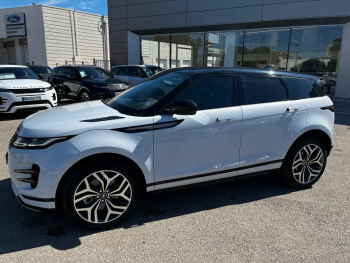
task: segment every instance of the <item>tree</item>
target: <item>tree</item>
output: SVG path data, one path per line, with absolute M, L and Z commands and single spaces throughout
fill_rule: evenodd
M 325 71 L 326 67 L 326 64 L 322 61 L 316 58 L 312 57 L 307 60 L 303 62 L 302 61 L 301 67 L 301 71 L 306 72 L 316 72 Z

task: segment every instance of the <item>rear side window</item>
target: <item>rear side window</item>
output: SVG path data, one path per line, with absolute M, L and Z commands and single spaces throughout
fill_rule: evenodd
M 304 99 L 318 97 L 322 96 L 322 91 L 320 88 L 314 81 L 305 79 L 295 78 L 284 78 L 284 79 L 291 87 L 294 91 L 298 97 L 300 99 Z
M 244 101 L 246 105 L 266 103 L 282 101 L 288 100 L 288 93 L 287 89 L 278 78 L 264 77 L 244 77 L 242 80 L 242 85 L 244 93 Z

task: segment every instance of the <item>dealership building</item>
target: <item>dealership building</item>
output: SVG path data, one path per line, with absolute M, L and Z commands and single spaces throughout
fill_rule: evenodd
M 12 8 L 0 9 L 0 64 L 29 65 L 27 64 L 40 65 L 47 65 L 51 67 L 66 64 L 93 64 L 94 58 L 97 63 L 102 65 L 109 64 L 108 18 L 103 16 L 74 10 L 42 5 L 34 5 L 30 6 Z
M 350 100 L 350 0 L 204 0 L 108 0 L 110 52 L 111 65 L 130 64 L 151 64 L 160 66 L 166 69 L 175 67 L 202 66 L 218 67 L 219 66 L 265 68 L 314 74 L 325 79 L 329 83 L 336 83 L 336 97 Z

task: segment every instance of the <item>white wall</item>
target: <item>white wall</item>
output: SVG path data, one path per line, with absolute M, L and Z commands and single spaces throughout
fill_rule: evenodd
M 57 63 L 64 64 L 66 60 L 71 62 L 75 59 L 77 61 L 92 65 L 93 59 L 100 60 L 104 60 L 103 49 L 103 37 L 99 30 L 100 30 L 102 16 L 78 11 L 54 7 L 48 6 L 43 6 L 43 13 L 47 59 L 48 66 L 55 67 Z M 104 19 L 107 24 L 106 41 L 107 50 L 105 59 L 109 60 L 108 20 L 106 16 Z

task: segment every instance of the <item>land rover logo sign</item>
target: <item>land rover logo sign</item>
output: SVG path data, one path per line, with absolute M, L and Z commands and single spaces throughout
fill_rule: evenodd
M 25 20 L 25 14 L 23 13 L 19 13 L 15 14 L 8 14 L 4 16 L 5 24 L 6 25 L 25 25 L 26 21 Z
M 10 23 L 19 23 L 21 21 L 21 17 L 17 15 L 12 15 L 8 17 L 7 16 L 7 21 Z

